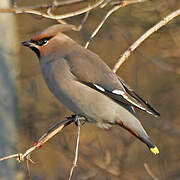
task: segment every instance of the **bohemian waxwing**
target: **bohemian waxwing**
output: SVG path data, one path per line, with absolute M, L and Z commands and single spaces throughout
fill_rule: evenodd
M 73 25 L 66 25 L 58 24 L 50 27 L 39 33 L 28 41 L 23 42 L 23 45 L 29 47 L 35 52 L 39 59 L 41 70 L 45 81 L 48 87 L 58 100 L 59 100 L 77 115 L 84 116 L 88 122 L 96 123 L 100 128 L 109 128 L 113 125 L 120 125 L 146 144 L 153 154 L 158 154 L 159 152 L 158 148 L 154 145 L 141 124 L 137 118 L 134 107 L 144 111 L 155 116 L 159 116 L 159 113 L 152 108 L 149 104 L 140 97 L 131 89 L 115 74 L 112 71 L 101 59 L 98 55 L 83 47 L 61 32 L 73 29 Z

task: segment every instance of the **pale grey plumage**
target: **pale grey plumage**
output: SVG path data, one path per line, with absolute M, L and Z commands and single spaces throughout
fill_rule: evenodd
M 39 57 L 41 70 L 48 87 L 54 95 L 72 111 L 76 114 L 86 116 L 87 121 L 97 123 L 98 126 L 105 128 L 109 128 L 114 124 L 118 124 L 125 128 L 146 144 L 151 150 L 156 149 L 136 116 L 132 106 L 136 107 L 153 114 L 158 115 L 156 111 L 133 91 L 115 74 L 111 70 L 97 55 L 81 46 L 67 36 L 60 32 L 68 29 L 68 25 L 56 25 L 52 26 L 33 38 L 29 41 L 24 42 L 24 45 L 28 46 L 34 50 Z M 69 27 L 70 30 L 73 27 Z

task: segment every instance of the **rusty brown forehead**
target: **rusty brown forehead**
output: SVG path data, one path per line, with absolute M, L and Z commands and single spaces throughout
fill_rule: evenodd
M 52 34 L 42 33 L 37 35 L 36 34 L 33 38 L 32 36 L 32 40 L 37 41 L 41 40 L 41 39 L 55 36 L 55 34 L 50 35 Z
M 38 33 L 33 37 L 32 36 L 32 40 L 38 41 L 39 40 L 44 38 L 53 37 L 58 33 L 60 32 L 64 32 L 70 30 L 72 30 L 74 26 L 69 24 L 56 24 L 58 25 L 54 25 L 49 27 L 43 31 Z

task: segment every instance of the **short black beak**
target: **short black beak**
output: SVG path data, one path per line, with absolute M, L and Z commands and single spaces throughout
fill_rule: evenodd
M 21 43 L 23 44 L 21 45 L 25 46 L 30 47 L 32 43 L 29 41 L 25 41 Z
M 35 42 L 34 44 L 32 40 L 30 40 L 22 42 L 22 45 L 28 47 L 35 52 L 38 57 L 39 59 L 40 57 L 40 52 L 38 46 L 36 46 Z

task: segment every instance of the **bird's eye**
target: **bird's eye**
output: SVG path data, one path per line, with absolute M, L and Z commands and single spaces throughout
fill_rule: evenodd
M 47 37 L 49 38 L 44 38 L 39 40 L 35 42 L 38 46 L 42 46 L 47 45 L 49 41 L 52 37 Z
M 46 45 L 48 43 L 48 39 L 46 38 L 39 40 L 38 42 L 37 40 L 37 45 L 42 46 Z

